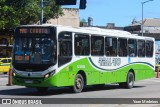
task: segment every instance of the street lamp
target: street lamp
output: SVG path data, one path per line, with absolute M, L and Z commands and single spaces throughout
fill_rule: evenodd
M 143 35 L 143 5 L 148 2 L 152 1 L 154 0 L 148 0 L 144 2 L 141 2 L 142 6 L 142 22 L 141 26 L 142 32 L 142 37 Z
M 45 21 L 46 23 L 46 20 L 44 16 L 43 18 L 44 12 L 43 13 L 44 6 L 48 5 L 48 3 L 52 0 L 48 0 L 44 2 L 44 0 L 40 0 L 40 10 L 41 8 L 40 17 L 40 24 L 43 24 Z

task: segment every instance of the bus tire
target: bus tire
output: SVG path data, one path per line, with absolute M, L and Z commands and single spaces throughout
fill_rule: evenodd
M 125 82 L 119 83 L 119 87 L 124 88 L 130 89 L 133 88 L 134 84 L 134 74 L 131 72 L 129 72 L 127 76 L 127 80 L 126 81 L 128 82 Z
M 47 91 L 48 89 L 48 87 L 36 87 L 37 91 L 43 93 Z
M 127 79 L 127 83 L 126 81 L 125 86 L 128 90 L 129 89 L 133 88 L 134 84 L 134 76 L 133 72 L 128 72 Z
M 82 92 L 84 85 L 84 80 L 82 75 L 81 74 L 77 74 L 75 79 L 74 82 L 73 90 L 75 93 L 79 93 Z

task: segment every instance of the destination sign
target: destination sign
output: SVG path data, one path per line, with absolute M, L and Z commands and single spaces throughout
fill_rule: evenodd
M 19 31 L 20 34 L 28 34 L 26 33 L 34 34 L 32 33 L 36 34 L 34 33 L 39 34 L 50 34 L 50 28 L 20 28 Z

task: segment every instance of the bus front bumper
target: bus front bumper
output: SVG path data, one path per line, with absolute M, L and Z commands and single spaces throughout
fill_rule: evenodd
M 32 78 L 20 77 L 16 77 L 12 76 L 12 81 L 13 85 L 17 85 L 29 87 L 52 87 L 57 86 L 57 81 L 56 76 L 52 76 L 52 77 L 46 79 L 44 78 Z

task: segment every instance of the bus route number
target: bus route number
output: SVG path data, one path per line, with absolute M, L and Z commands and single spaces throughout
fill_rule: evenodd
M 77 69 L 78 68 L 84 69 L 85 67 L 85 65 L 77 65 Z

